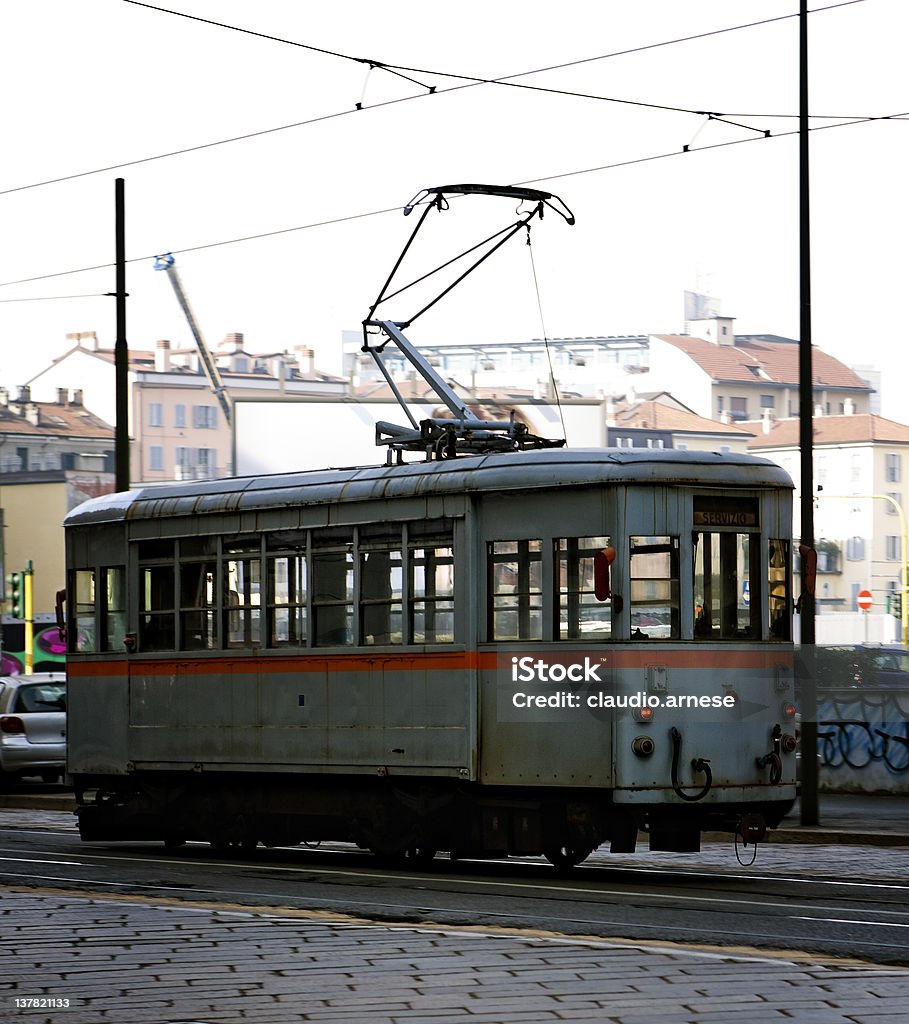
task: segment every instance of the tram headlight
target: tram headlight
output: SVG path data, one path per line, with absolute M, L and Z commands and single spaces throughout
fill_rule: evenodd
M 781 748 L 784 753 L 792 753 L 797 749 L 798 743 L 797 737 L 787 733 L 781 737 Z
M 633 709 L 633 717 L 636 722 L 649 723 L 654 719 L 654 708 L 645 705 L 644 707 Z
M 655 747 L 653 740 L 650 736 L 646 736 L 642 735 L 635 738 L 632 743 L 632 749 L 636 756 L 643 758 L 648 758 L 654 753 Z

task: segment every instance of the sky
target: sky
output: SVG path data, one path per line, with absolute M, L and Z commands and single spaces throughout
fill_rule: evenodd
M 159 9 L 123 0 L 29 0 L 0 10 L 3 158 L 0 168 L 0 385 L 14 389 L 68 349 L 68 333 L 95 331 L 105 347 L 114 343 L 114 189 L 117 176 L 125 179 L 129 345 L 144 350 L 163 338 L 188 347 L 192 340 L 164 274 L 153 271 L 154 255 L 171 251 L 210 348 L 230 332 L 244 332 L 248 350 L 268 353 L 306 343 L 328 373 L 341 370 L 341 331 L 358 329 L 413 227 L 401 209 L 422 188 L 462 182 L 526 185 L 558 194 L 577 216 L 573 228 L 554 215 L 534 224 L 531 251 L 514 241 L 413 326 L 413 343 L 681 332 L 685 289 L 710 293 L 739 332 L 799 337 L 798 24 L 796 0 L 561 0 L 560 4 L 469 0 L 436 6 L 410 0 L 324 4 L 271 0 L 170 0 Z M 909 373 L 904 305 L 909 229 L 905 180 L 909 120 L 909 80 L 904 68 L 909 13 L 905 0 L 813 4 L 809 20 L 812 292 L 813 342 L 849 364 L 883 368 L 883 414 L 909 421 L 901 395 Z M 469 199 L 432 216 L 413 259 L 417 271 L 515 220 L 512 200 Z M 402 320 L 418 308 L 403 299 L 384 314 Z

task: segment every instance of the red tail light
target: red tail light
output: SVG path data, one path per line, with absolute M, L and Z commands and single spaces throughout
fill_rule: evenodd
M 13 716 L 0 716 L 0 731 L 9 734 L 25 734 L 25 726 L 21 718 Z
M 781 707 L 781 711 L 784 718 L 791 719 L 795 717 L 798 709 L 792 702 L 784 702 Z

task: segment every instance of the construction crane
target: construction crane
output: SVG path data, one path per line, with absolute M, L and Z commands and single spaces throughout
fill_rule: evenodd
M 195 341 L 204 372 L 224 414 L 228 426 L 232 426 L 232 407 L 218 368 L 204 340 L 191 308 L 175 265 L 175 260 L 172 254 L 169 253 L 155 257 L 154 270 L 162 270 L 167 273 L 179 304 L 186 318 Z

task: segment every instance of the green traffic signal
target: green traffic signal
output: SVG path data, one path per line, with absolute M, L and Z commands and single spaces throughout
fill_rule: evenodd
M 25 598 L 23 585 L 24 579 L 24 573 L 19 572 L 9 574 L 7 581 L 8 583 L 11 611 L 11 615 L 15 618 L 24 618 L 24 602 Z

